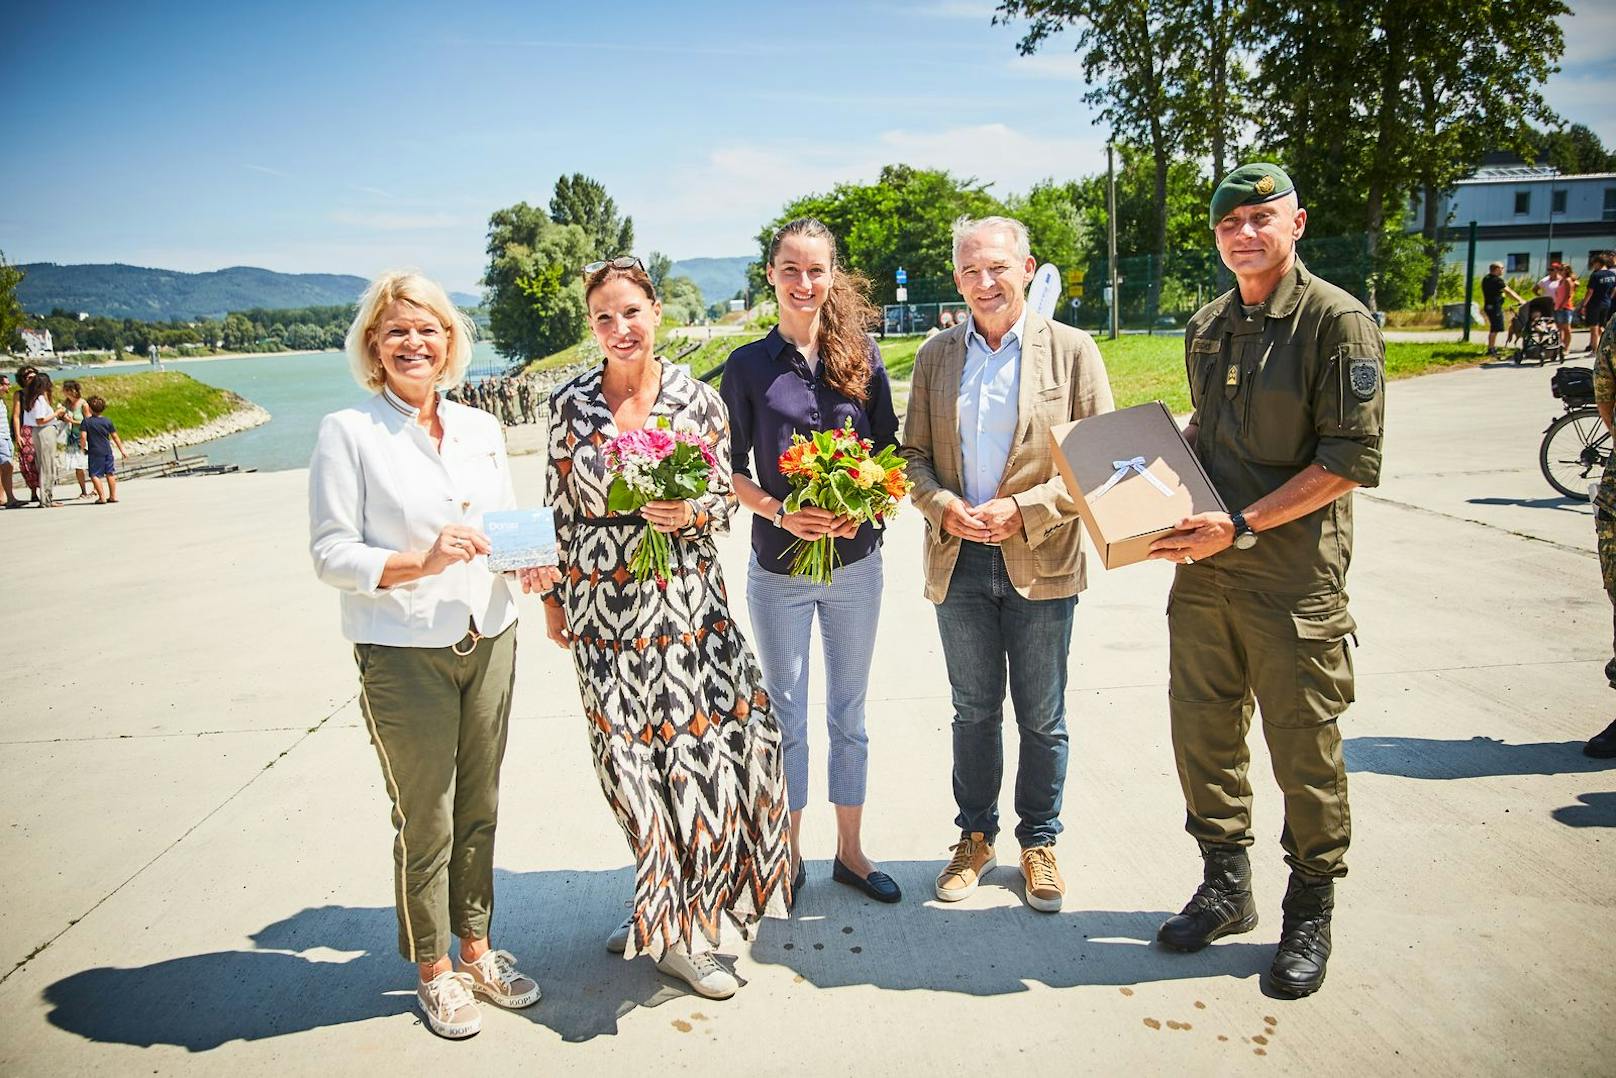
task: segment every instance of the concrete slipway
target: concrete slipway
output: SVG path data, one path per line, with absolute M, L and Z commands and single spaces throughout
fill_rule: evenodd
M 451 1045 L 424 1032 L 411 1012 L 412 971 L 393 954 L 389 825 L 379 771 L 355 707 L 355 674 L 336 619 L 336 597 L 312 578 L 305 550 L 302 472 L 131 483 L 122 505 L 0 515 L 11 574 L 0 622 L 14 661 L 1 712 L 0 1074 L 756 1073 L 771 1074 L 1142 1073 L 1611 1073 L 1613 1047 L 1616 770 L 1578 750 L 1616 711 L 1600 669 L 1610 650 L 1611 609 L 1600 588 L 1588 507 L 1558 501 L 1536 473 L 1536 440 L 1554 409 L 1543 372 L 1499 367 L 1438 375 L 1392 387 L 1386 484 L 1360 498 L 1358 551 L 1350 582 L 1360 631 L 1358 704 L 1344 717 L 1357 837 L 1336 920 L 1336 953 L 1324 992 L 1298 1003 L 1269 998 L 1258 985 L 1279 929 L 1278 799 L 1256 738 L 1260 928 L 1193 956 L 1160 953 L 1148 941 L 1198 878 L 1167 742 L 1165 566 L 1096 571 L 1080 608 L 1069 697 L 1073 751 L 1059 855 L 1070 887 L 1066 911 L 1047 917 L 1024 907 L 1015 869 L 1002 867 L 971 901 L 949 908 L 927 897 L 952 835 L 947 690 L 932 613 L 920 595 L 916 515 L 895 524 L 870 713 L 872 768 L 867 845 L 907 890 L 903 905 L 882 908 L 829 881 L 831 816 L 821 803 L 808 812 L 809 886 L 790 922 L 769 922 L 756 944 L 727 946 L 748 986 L 732 1002 L 703 1001 L 601 947 L 629 895 L 625 850 L 592 776 L 569 661 L 543 638 L 537 606 L 524 615 L 516 708 L 504 780 L 496 938 L 540 978 L 545 999 L 526 1013 L 489 1012 L 476 1040 Z M 542 456 L 514 458 L 523 501 L 541 496 Z M 746 547 L 740 532 L 724 541 L 725 568 L 739 601 Z

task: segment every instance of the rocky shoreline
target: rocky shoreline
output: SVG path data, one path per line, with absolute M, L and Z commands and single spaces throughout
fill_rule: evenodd
M 272 419 L 269 412 L 253 402 L 232 394 L 235 399 L 235 406 L 231 412 L 200 425 L 138 439 L 125 440 L 125 448 L 130 458 L 169 452 L 176 447 L 183 448 L 199 444 L 262 425 Z

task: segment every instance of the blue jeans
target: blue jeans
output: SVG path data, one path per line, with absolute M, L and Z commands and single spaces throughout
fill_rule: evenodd
M 991 842 L 998 832 L 998 801 L 1003 775 L 1002 722 L 1007 680 L 1019 730 L 1020 748 L 1015 790 L 1016 836 L 1023 848 L 1053 844 L 1061 829 L 1059 818 L 1068 758 L 1068 740 L 1064 702 L 1069 651 L 1077 597 L 1033 601 L 1018 595 L 1011 583 L 999 548 L 964 541 L 945 599 L 935 610 L 956 712 L 953 721 L 953 789 L 959 812 L 956 822 L 963 832 L 982 832 Z
M 755 554 L 748 565 L 747 594 L 754 638 L 774 716 L 780 725 L 789 811 L 803 810 L 809 795 L 808 703 L 809 691 L 809 646 L 817 614 L 827 682 L 825 694 L 829 740 L 827 763 L 829 801 L 837 805 L 857 806 L 865 803 L 868 751 L 865 721 L 866 700 L 883 587 L 882 552 L 879 547 L 857 562 L 835 569 L 831 585 L 819 585 L 805 578 L 774 573 L 759 566 Z

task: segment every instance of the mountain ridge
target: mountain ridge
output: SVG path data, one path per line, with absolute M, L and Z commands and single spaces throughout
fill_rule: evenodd
M 291 274 L 250 266 L 233 266 L 195 273 L 119 263 L 67 264 L 40 262 L 19 265 L 25 275 L 17 290 L 18 301 L 29 313 L 46 314 L 55 308 L 101 316 L 157 321 L 220 317 L 232 311 L 353 304 L 369 282 L 357 275 L 313 273 Z M 477 306 L 481 298 L 464 293 L 450 292 L 451 301 L 463 306 Z

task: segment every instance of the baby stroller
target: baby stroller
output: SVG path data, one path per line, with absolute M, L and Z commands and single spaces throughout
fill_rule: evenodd
M 1518 366 L 1525 361 L 1535 361 L 1540 367 L 1549 361 L 1559 363 L 1566 359 L 1559 329 L 1554 320 L 1554 302 L 1549 296 L 1538 296 L 1516 308 L 1508 340 L 1520 339 L 1520 344 L 1509 358 Z

